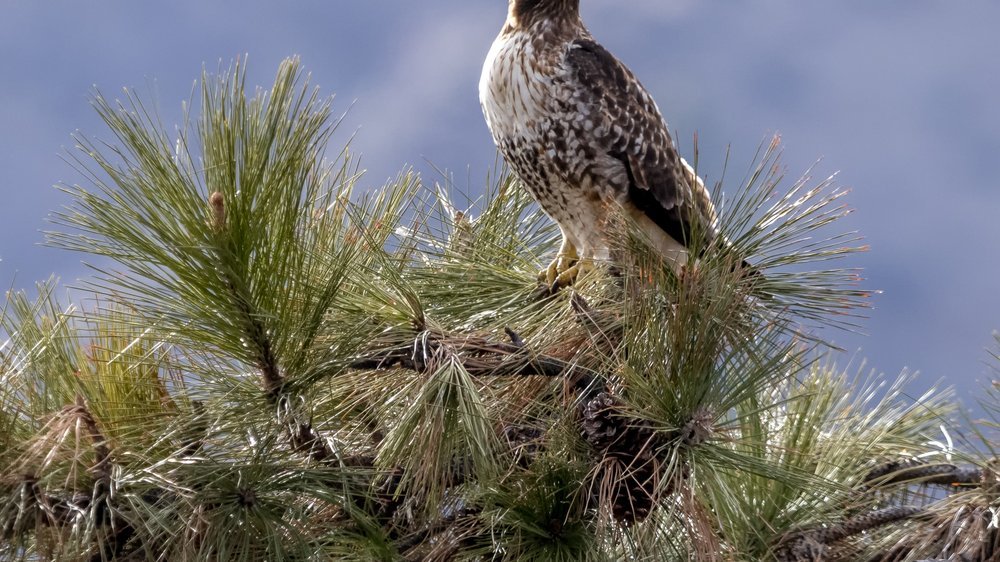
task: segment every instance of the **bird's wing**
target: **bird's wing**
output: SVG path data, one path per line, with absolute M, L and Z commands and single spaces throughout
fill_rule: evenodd
M 628 200 L 670 236 L 687 246 L 693 224 L 697 224 L 701 233 L 710 236 L 714 233 L 715 213 L 707 190 L 690 167 L 678 154 L 665 123 L 652 98 L 627 67 L 594 40 L 578 39 L 570 44 L 564 60 L 567 79 L 571 84 L 577 106 L 592 121 L 594 138 L 607 154 L 622 164 L 621 172 L 627 176 Z

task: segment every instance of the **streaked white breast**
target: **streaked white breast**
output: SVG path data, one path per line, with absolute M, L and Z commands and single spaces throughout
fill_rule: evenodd
M 498 143 L 500 139 L 530 135 L 538 124 L 539 117 L 544 116 L 543 105 L 547 97 L 543 89 L 550 86 L 551 81 L 549 77 L 537 72 L 537 66 L 533 63 L 533 45 L 527 33 L 500 34 L 493 43 L 484 63 L 479 86 L 480 101 L 488 125 Z

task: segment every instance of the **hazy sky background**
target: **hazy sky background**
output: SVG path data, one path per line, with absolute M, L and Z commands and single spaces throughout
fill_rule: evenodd
M 693 133 L 699 135 L 700 170 L 710 181 L 720 176 L 727 147 L 731 147 L 729 179 L 742 177 L 760 141 L 775 132 L 782 133 L 788 175 L 797 176 L 820 158 L 816 178 L 840 170 L 840 183 L 854 188 L 847 202 L 858 210 L 844 227 L 861 230 L 872 250 L 849 263 L 866 269 L 867 287 L 883 290 L 865 327 L 869 335 L 840 334 L 836 341 L 891 376 L 908 367 L 923 373 L 912 393 L 917 394 L 939 379 L 959 387 L 967 403 L 990 374 L 984 349 L 993 345 L 991 332 L 1000 326 L 1000 32 L 1000 4 L 994 0 L 947 2 L 923 0 L 808 2 L 793 0 L 742 2 L 678 0 L 583 0 L 583 13 L 596 37 L 630 66 L 649 89 L 687 152 Z M 112 97 L 127 86 L 155 92 L 164 121 L 175 123 L 204 62 L 210 69 L 248 52 L 251 84 L 269 85 L 280 60 L 296 53 L 324 93 L 337 93 L 336 110 L 350 110 L 339 141 L 354 133 L 370 186 L 378 186 L 409 162 L 431 180 L 439 178 L 429 163 L 454 172 L 460 184 L 479 190 L 496 154 L 478 107 L 477 86 L 482 61 L 505 15 L 506 0 L 399 0 L 309 1 L 37 2 L 0 0 L 0 265 L 0 282 L 25 288 L 55 272 L 66 284 L 86 274 L 77 255 L 38 246 L 47 213 L 69 201 L 51 185 L 81 179 L 60 157 L 74 129 L 99 138 L 109 138 L 87 101 L 93 84 Z

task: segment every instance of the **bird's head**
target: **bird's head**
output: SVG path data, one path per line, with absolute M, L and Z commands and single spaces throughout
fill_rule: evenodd
M 564 19 L 574 21 L 579 19 L 579 8 L 580 0 L 508 0 L 508 12 L 507 25 L 516 28 L 528 28 L 541 21 Z

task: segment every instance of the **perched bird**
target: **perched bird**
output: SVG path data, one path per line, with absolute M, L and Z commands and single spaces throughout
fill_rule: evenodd
M 666 124 L 653 99 L 627 67 L 593 39 L 580 17 L 578 0 L 509 0 L 507 19 L 486 57 L 479 86 L 480 99 L 485 118 L 497 146 L 517 177 L 560 228 L 563 238 L 561 249 L 549 267 L 540 273 L 540 281 L 559 287 L 571 283 L 579 273 L 593 267 L 594 260 L 610 259 L 606 230 L 611 204 L 617 202 L 631 215 L 658 251 L 678 272 L 686 262 L 693 236 L 700 236 L 702 248 L 719 236 L 715 210 L 704 184 L 676 150 Z

